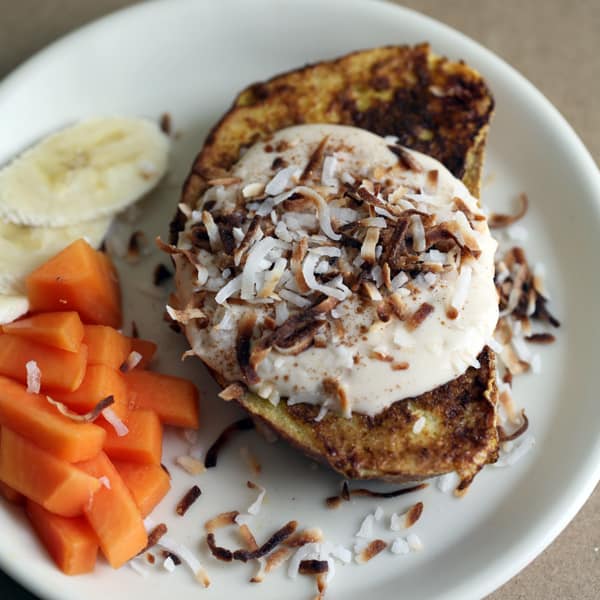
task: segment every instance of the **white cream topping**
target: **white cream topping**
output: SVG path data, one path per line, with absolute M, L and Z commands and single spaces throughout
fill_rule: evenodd
M 319 228 L 302 265 L 310 277 L 319 277 L 330 268 L 329 258 L 339 254 L 339 224 L 356 220 L 351 208 L 336 208 L 335 194 L 342 185 L 357 180 L 392 181 L 394 190 L 385 201 L 394 207 L 415 208 L 422 214 L 434 214 L 436 223 L 451 221 L 458 223 L 457 239 L 474 240 L 480 251 L 479 256 L 456 262 L 457 266 L 445 272 L 421 274 L 413 279 L 402 270 L 392 278 L 392 288 L 410 315 L 426 302 L 434 309 L 413 331 L 394 315 L 386 323 L 378 319 L 375 311 L 382 294 L 387 295 L 380 266 L 371 269 L 371 306 L 345 286 L 340 277 L 318 284 L 318 290 L 342 300 L 328 316 L 332 334 L 325 348 L 315 344 L 294 356 L 272 349 L 256 369 L 261 382 L 251 388 L 268 396 L 274 404 L 287 397 L 289 404 L 303 402 L 324 405 L 349 417 L 350 411 L 375 415 L 396 401 L 420 395 L 461 375 L 470 366 L 478 366 L 477 357 L 493 333 L 498 317 L 498 300 L 493 278 L 496 245 L 476 200 L 463 184 L 435 159 L 407 149 L 410 158 L 421 168 L 417 171 L 398 167 L 398 159 L 383 138 L 360 129 L 333 125 L 304 125 L 281 130 L 268 141 L 252 145 L 230 172 L 242 181 L 238 184 L 212 187 L 204 195 L 180 237 L 179 248 L 191 248 L 187 236 L 192 222 L 207 222 L 202 216 L 202 204 L 213 200 L 212 214 L 233 207 L 242 195 L 247 207 L 273 219 L 276 237 L 257 239 L 249 251 L 245 269 L 227 281 L 206 251 L 200 251 L 198 258 L 202 267 L 193 267 L 181 256 L 176 256 L 178 293 L 181 306 L 186 306 L 196 290 L 209 290 L 211 300 L 202 308 L 217 326 L 200 329 L 194 321 L 185 326 L 193 351 L 229 382 L 242 379 L 235 352 L 238 321 L 249 306 L 227 302 L 228 295 L 250 299 L 260 325 L 268 314 L 281 320 L 301 309 L 297 306 L 305 297 L 295 284 L 284 256 L 307 228 Z M 412 215 L 409 229 L 421 259 L 452 264 L 452 257 L 435 249 L 425 252 L 423 223 L 418 215 Z M 312 181 L 297 181 L 312 154 L 326 135 L 325 157 Z M 304 212 L 282 212 L 283 203 L 300 184 L 302 195 L 315 204 Z M 380 206 L 365 224 L 373 239 L 379 239 L 390 213 Z M 272 294 L 260 298 L 260 288 L 269 278 L 278 278 Z M 477 219 L 468 220 L 464 213 L 456 210 L 456 197 Z M 326 381 L 335 380 L 345 399 L 333 395 Z M 197 279 L 201 268 L 209 271 L 205 285 L 199 285 Z M 275 157 L 283 158 L 284 166 L 275 171 L 271 168 Z M 252 277 L 261 264 L 266 268 L 260 281 Z M 455 319 L 447 317 L 449 309 L 459 313 Z M 377 241 L 374 252 L 379 256 L 383 250 Z M 264 188 L 274 194 L 261 199 Z M 359 265 L 362 260 L 358 255 L 353 264 Z M 335 326 L 335 320 L 343 325 L 343 330 Z M 242 234 L 235 235 L 238 247 Z M 225 320 L 229 327 L 218 327 Z

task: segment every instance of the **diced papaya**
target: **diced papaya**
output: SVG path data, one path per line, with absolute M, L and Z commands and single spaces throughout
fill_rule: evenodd
M 79 238 L 35 270 L 27 277 L 26 286 L 32 312 L 39 312 L 72 310 L 77 311 L 84 323 L 109 325 L 116 328 L 120 327 L 122 319 L 120 304 L 120 296 L 116 274 L 107 256 L 94 250 L 85 240 Z
M 89 459 L 97 455 L 102 449 L 106 434 L 102 428 L 92 423 L 79 423 L 59 413 L 55 407 L 50 404 L 44 395 L 28 393 L 22 385 L 10 379 L 0 376 L 0 424 L 29 439 L 39 447 L 48 451 L 58 458 L 70 462 L 76 462 Z
M 162 466 L 153 464 L 143 464 L 113 460 L 112 462 L 132 495 L 143 517 L 147 517 L 169 491 L 170 487 L 170 480 L 168 475 Z
M 6 484 L 0 480 L 0 495 L 10 502 L 16 504 L 24 504 L 26 499 L 22 494 Z
M 101 325 L 84 325 L 84 334 L 83 341 L 88 347 L 88 365 L 104 365 L 116 370 L 120 368 L 131 351 L 131 340 L 112 327 Z
M 89 365 L 80 386 L 76 390 L 66 393 L 52 393 L 52 398 L 63 403 L 73 410 L 82 414 L 91 410 L 102 400 L 108 396 L 113 396 L 115 402 L 111 407 L 120 418 L 124 418 L 127 413 L 127 389 L 121 373 L 109 367 L 102 365 Z
M 26 362 L 34 360 L 41 373 L 41 384 L 43 390 L 53 390 L 72 391 L 79 387 L 85 375 L 87 358 L 87 346 L 82 344 L 77 352 L 70 352 L 41 344 L 29 339 L 10 334 L 0 334 L 0 374 L 17 380 L 27 384 Z
M 151 361 L 152 361 L 157 349 L 157 344 L 151 341 L 138 338 L 130 338 L 131 351 L 135 351 L 141 355 L 141 359 L 135 368 L 138 369 L 143 369 L 147 368 Z
M 83 517 L 64 517 L 50 513 L 41 506 L 31 501 L 27 501 L 26 512 L 31 523 L 40 540 L 60 570 L 69 575 L 83 574 L 94 570 L 98 551 L 98 543 L 95 533 Z
M 39 448 L 29 440 L 3 426 L 0 430 L 0 480 L 9 486 L 53 513 L 68 517 L 81 515 L 84 505 L 88 504 L 92 495 L 101 487 L 98 479 L 87 474 L 75 466 L 54 456 L 50 453 Z
M 195 429 L 199 427 L 198 391 L 193 383 L 185 379 L 147 371 L 134 370 L 123 375 L 127 389 L 128 405 L 130 409 L 149 409 L 155 411 L 164 424 Z
M 72 352 L 77 352 L 81 345 L 84 333 L 83 326 L 78 314 L 72 310 L 64 312 L 55 312 L 43 313 L 15 321 L 2 326 L 2 332 L 29 339 L 38 343 Z
M 99 491 L 95 493 L 91 501 L 84 509 L 85 516 L 98 538 L 101 550 L 113 568 L 118 568 L 141 551 L 147 545 L 147 536 L 140 512 L 128 489 L 108 457 L 103 451 L 94 459 L 78 464 L 80 468 L 94 478 L 106 477 L 109 487 L 103 484 Z
M 162 425 L 156 413 L 150 410 L 135 410 L 129 412 L 124 421 L 128 429 L 128 433 L 120 437 L 110 424 L 103 422 L 99 423 L 105 430 L 107 434 L 104 444 L 104 450 L 111 459 L 148 464 L 160 464 L 162 449 Z

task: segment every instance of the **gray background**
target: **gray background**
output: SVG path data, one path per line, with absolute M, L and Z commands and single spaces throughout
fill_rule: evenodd
M 461 31 L 489 48 L 516 68 L 538 87 L 563 114 L 581 137 L 596 161 L 600 164 L 600 0 L 405 0 L 398 3 L 429 15 Z M 594 494 L 574 520 L 552 545 L 529 566 L 499 590 L 490 596 L 489 600 L 542 600 L 557 599 L 598 600 L 600 595 L 600 487 Z M 134 2 L 125 0 L 0 0 L 0 79 L 35 52 L 62 35 L 91 20 Z M 0 599 L 32 600 L 32 596 L 19 588 L 0 571 Z

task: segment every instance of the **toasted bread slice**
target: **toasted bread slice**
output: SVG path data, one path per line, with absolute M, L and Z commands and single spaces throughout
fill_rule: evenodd
M 305 67 L 251 86 L 239 94 L 232 107 L 211 132 L 195 162 L 183 190 L 183 201 L 192 207 L 207 187 L 208 179 L 224 175 L 235 162 L 244 148 L 287 126 L 304 123 L 335 123 L 360 127 L 384 136 L 395 135 L 401 144 L 437 158 L 456 176 L 462 179 L 473 195 L 478 196 L 486 134 L 493 109 L 493 99 L 481 76 L 463 63 L 452 62 L 435 55 L 424 44 L 414 47 L 386 47 L 354 53 L 336 60 Z M 283 401 L 275 407 L 266 400 L 248 393 L 238 401 L 253 417 L 308 454 L 326 463 L 348 478 L 378 478 L 400 481 L 417 480 L 452 471 L 458 471 L 464 488 L 485 463 L 496 461 L 498 449 L 495 409 L 496 395 L 494 353 L 486 347 L 479 357 L 480 369 L 470 368 L 459 378 L 415 398 L 398 401 L 374 417 L 354 413 L 350 420 L 330 413 L 320 422 L 313 421 L 319 408 L 305 403 L 289 406 Z M 174 244 L 186 218 L 179 211 L 171 226 L 171 240 Z M 417 435 L 412 427 L 420 417 L 425 417 L 427 427 Z M 222 386 L 227 384 L 227 374 L 213 373 Z

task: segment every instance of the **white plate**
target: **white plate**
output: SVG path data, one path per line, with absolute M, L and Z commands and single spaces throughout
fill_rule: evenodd
M 531 235 L 526 245 L 531 259 L 546 263 L 555 311 L 565 322 L 556 345 L 543 349 L 543 376 L 524 376 L 515 383 L 517 400 L 527 408 L 537 445 L 527 458 L 511 469 L 486 469 L 462 501 L 440 493 L 433 485 L 418 497 L 425 502 L 424 515 L 414 528 L 426 546 L 422 552 L 400 557 L 384 553 L 365 566 L 341 566 L 328 592 L 332 598 L 366 597 L 465 598 L 481 597 L 506 581 L 546 547 L 577 512 L 597 482 L 600 469 L 600 409 L 595 388 L 599 332 L 597 267 L 600 183 L 596 166 L 573 131 L 542 95 L 505 63 L 463 35 L 416 13 L 381 3 L 320 1 L 280 2 L 273 0 L 202 2 L 194 0 L 167 1 L 139 5 L 101 20 L 57 42 L 22 66 L 0 86 L 0 163 L 43 134 L 86 115 L 109 113 L 156 116 L 168 109 L 183 136 L 175 145 L 172 173 L 166 185 L 145 204 L 139 227 L 149 235 L 164 233 L 177 199 L 177 189 L 209 128 L 246 84 L 303 64 L 371 46 L 430 41 L 437 52 L 466 60 L 487 77 L 497 102 L 486 168 L 495 181 L 484 189 L 484 202 L 499 208 L 520 191 L 528 192 L 532 207 L 525 221 Z M 192 480 L 173 465 L 171 459 L 186 448 L 179 434 L 168 433 L 165 456 L 174 478 L 173 489 L 154 517 L 167 522 L 173 536 L 189 545 L 206 565 L 214 584 L 204 592 L 182 566 L 172 575 L 159 570 L 143 578 L 127 567 L 115 572 L 101 563 L 93 575 L 67 578 L 58 572 L 34 539 L 17 509 L 0 506 L 0 565 L 41 597 L 64 600 L 87 599 L 234 597 L 255 598 L 308 597 L 315 592 L 312 578 L 287 579 L 282 568 L 260 585 L 246 583 L 255 566 L 219 564 L 208 555 L 203 539 L 203 521 L 220 511 L 247 507 L 255 495 L 243 485 L 250 475 L 238 451 L 241 444 L 250 447 L 264 465 L 259 480 L 268 489 L 268 501 L 254 528 L 260 540 L 291 517 L 304 526 L 322 526 L 328 538 L 349 545 L 362 518 L 376 503 L 360 498 L 334 512 L 323 509 L 323 498 L 336 492 L 339 478 L 325 469 L 312 470 L 310 462 L 281 443 L 270 446 L 251 433 L 239 436 L 221 456 L 219 466 L 198 478 L 203 494 L 184 519 L 174 515 L 174 505 Z M 234 409 L 215 399 L 215 387 L 197 363 L 178 361 L 185 344 L 160 319 L 164 300 L 146 295 L 138 286 L 150 288 L 150 272 L 160 258 L 155 254 L 135 270 L 121 265 L 128 318 L 135 317 L 142 335 L 160 340 L 159 369 L 193 376 L 203 389 L 201 442 L 206 446 L 236 414 Z M 409 506 L 413 497 L 382 501 L 386 515 Z M 236 540 L 223 536 L 223 543 L 234 544 Z M 383 528 L 375 534 L 390 538 Z

